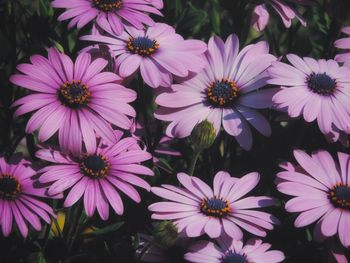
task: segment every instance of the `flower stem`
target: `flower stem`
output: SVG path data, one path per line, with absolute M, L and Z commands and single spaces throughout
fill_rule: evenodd
M 194 149 L 193 155 L 190 162 L 188 169 L 188 174 L 191 176 L 193 176 L 195 169 L 196 164 L 198 160 L 202 150 L 196 147 Z
M 145 135 L 145 142 L 148 148 L 152 147 L 151 146 L 150 143 L 150 139 L 149 123 L 147 113 L 147 107 L 145 102 L 145 98 L 144 85 L 143 80 L 141 76 L 139 76 L 138 79 L 138 88 L 139 100 L 143 122 Z

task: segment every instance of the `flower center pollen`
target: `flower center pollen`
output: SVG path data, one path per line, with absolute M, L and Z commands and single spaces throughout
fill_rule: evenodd
M 89 177 L 94 179 L 98 179 L 105 178 L 108 174 L 110 166 L 110 164 L 105 156 L 99 155 L 90 155 L 92 156 L 87 156 L 83 158 L 80 164 L 80 169 L 83 174 Z
M 350 210 L 350 185 L 346 185 L 342 183 L 339 183 L 329 191 L 328 195 L 331 201 L 335 207 L 345 209 Z
M 214 198 L 207 199 L 203 199 L 201 203 L 200 208 L 201 212 L 206 215 L 209 216 L 220 218 L 226 216 L 231 210 L 228 201 L 225 201 L 220 198 L 212 197 Z
M 58 92 L 58 96 L 61 102 L 65 105 L 71 108 L 79 108 L 86 105 L 89 101 L 91 94 L 87 86 L 80 81 L 76 81 L 74 80 L 71 82 L 67 82 L 61 86 Z
M 11 175 L 7 174 L 4 174 L 0 176 L 0 198 L 5 199 L 11 200 L 16 199 L 21 192 L 21 185 L 18 180 Z
M 227 253 L 227 254 L 222 257 L 221 263 L 248 263 L 245 256 L 235 253 L 231 251 Z
M 122 1 L 120 0 L 93 0 L 93 2 L 94 6 L 98 8 L 100 10 L 106 12 L 115 11 L 120 9 L 122 5 Z
M 159 45 L 156 40 L 152 40 L 147 37 L 138 37 L 136 38 L 130 38 L 127 44 L 127 48 L 131 53 L 140 55 L 141 56 L 146 57 L 144 56 L 149 56 L 155 53 L 155 52 L 159 47 Z
M 328 96 L 333 94 L 336 88 L 336 81 L 329 76 L 325 73 L 316 73 L 318 74 L 312 73 L 309 77 L 307 81 L 307 84 L 310 90 L 313 92 L 324 96 Z
M 238 95 L 238 88 L 235 82 L 226 80 L 220 80 L 222 81 L 217 81 L 213 82 L 211 86 L 206 90 L 207 99 L 210 104 L 217 107 L 222 107 L 231 106 Z

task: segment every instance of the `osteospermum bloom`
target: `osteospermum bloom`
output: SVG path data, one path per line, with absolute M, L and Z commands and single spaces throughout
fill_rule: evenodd
M 125 25 L 131 25 L 138 29 L 142 29 L 145 25 L 150 26 L 154 24 L 154 22 L 147 13 L 150 13 L 158 15 L 162 15 L 159 9 L 163 8 L 163 0 L 104 0 L 76 0 L 72 1 L 62 0 L 54 0 L 51 5 L 55 8 L 64 8 L 67 10 L 58 17 L 59 21 L 70 20 L 68 27 L 71 28 L 77 25 L 77 28 L 81 28 L 93 20 L 102 29 L 111 34 L 121 35 L 124 30 Z
M 133 123 L 126 115 L 133 117 L 137 116 L 134 110 L 128 103 L 136 100 L 136 92 L 126 88 L 116 83 L 121 78 L 112 72 L 102 72 L 108 63 L 105 59 L 98 58 L 91 62 L 91 55 L 87 53 L 81 53 L 74 63 L 67 55 L 60 53 L 55 47 L 48 50 L 48 59 L 36 54 L 30 58 L 31 64 L 21 64 L 16 67 L 22 74 L 11 75 L 10 82 L 35 92 L 14 102 L 13 106 L 19 106 L 14 115 L 19 116 L 34 111 L 36 111 L 29 120 L 25 132 L 31 133 L 39 129 L 39 141 L 46 141 L 58 131 L 59 145 L 64 149 L 78 154 L 82 149 L 82 141 L 84 141 L 86 149 L 90 150 L 94 148 L 96 136 L 100 136 L 112 143 L 116 142 L 111 124 L 123 129 L 129 129 Z
M 244 236 L 241 228 L 257 236 L 266 236 L 266 230 L 273 230 L 273 225 L 279 221 L 270 214 L 265 212 L 252 210 L 258 208 L 274 205 L 276 201 L 272 198 L 264 196 L 241 198 L 256 186 L 260 178 L 259 173 L 250 173 L 241 178 L 236 178 L 232 177 L 226 172 L 221 171 L 216 174 L 214 180 L 214 188 L 213 190 L 199 178 L 189 176 L 183 173 L 178 173 L 177 178 L 184 188 L 177 187 L 170 185 L 162 185 L 162 187 L 152 187 L 151 191 L 155 194 L 170 201 L 157 202 L 149 206 L 149 210 L 153 212 L 152 218 L 159 220 L 171 220 L 178 228 L 179 233 L 189 237 L 196 237 L 206 233 L 212 238 L 216 238 L 225 233 L 230 236 L 236 239 L 240 239 Z
M 123 214 L 124 208 L 119 192 L 123 193 L 136 202 L 140 202 L 141 198 L 134 186 L 140 187 L 150 191 L 150 185 L 136 174 L 153 176 L 153 171 L 139 163 L 152 158 L 151 154 L 141 149 L 137 146 L 137 141 L 130 137 L 119 140 L 116 144 L 108 145 L 100 141 L 94 148 L 80 156 L 68 156 L 58 151 L 50 149 L 41 149 L 35 154 L 39 158 L 54 163 L 52 166 L 46 167 L 39 171 L 41 175 L 38 182 L 45 183 L 50 183 L 48 194 L 53 195 L 66 191 L 69 191 L 64 202 L 64 207 L 70 207 L 83 197 L 85 211 L 87 215 L 91 217 L 94 213 L 96 209 L 103 220 L 107 220 L 109 216 L 109 204 L 119 216 Z
M 123 77 L 127 77 L 133 74 L 139 69 L 143 80 L 150 86 L 154 88 L 161 86 L 169 87 L 172 83 L 172 76 L 187 77 L 190 72 L 199 72 L 204 66 L 204 62 L 201 56 L 206 50 L 206 44 L 198 40 L 184 40 L 180 35 L 176 33 L 174 28 L 166 24 L 161 23 L 157 23 L 145 30 L 137 30 L 130 27 L 126 27 L 126 31 L 119 36 L 112 36 L 112 37 L 97 35 L 83 36 L 81 39 L 107 44 L 114 55 L 118 74 Z
M 309 2 L 304 0 L 293 0 L 289 1 L 281 0 L 264 0 L 263 3 L 256 6 L 253 11 L 252 18 L 252 23 L 255 30 L 259 31 L 263 31 L 267 25 L 269 21 L 270 17 L 269 13 L 268 6 L 270 6 L 278 13 L 281 18 L 284 25 L 288 28 L 292 25 L 292 21 L 295 17 L 300 21 L 303 26 L 307 26 L 305 21 L 296 9 L 291 6 L 291 2 L 298 4 L 303 4 Z
M 337 61 L 345 63 L 345 65 L 350 66 L 350 27 L 344 27 L 342 30 L 342 32 L 348 35 L 347 37 L 340 39 L 335 42 L 335 46 L 338 48 L 343 50 L 343 53 L 337 55 L 335 58 Z
M 171 122 L 166 131 L 168 136 L 181 138 L 189 136 L 195 125 L 206 119 L 214 125 L 217 134 L 220 130 L 221 124 L 227 133 L 235 137 L 239 144 L 246 149 L 250 149 L 252 145 L 252 135 L 248 122 L 265 136 L 270 136 L 271 128 L 268 122 L 256 109 L 272 107 L 272 96 L 277 90 L 273 89 L 257 90 L 266 85 L 267 76 L 266 70 L 276 58 L 270 54 L 268 44 L 263 41 L 246 47 L 239 53 L 239 41 L 236 35 L 230 35 L 225 43 L 218 37 L 212 37 L 209 42 L 206 57 L 206 67 L 193 78 L 172 86 L 172 92 L 165 92 L 156 97 L 156 103 L 161 106 L 157 111 L 155 115 L 158 119 Z
M 289 116 L 294 117 L 302 116 L 307 122 L 311 122 L 317 119 L 318 125 L 321 131 L 326 135 L 337 129 L 341 131 L 349 132 L 350 116 L 350 109 L 348 105 L 350 104 L 350 68 L 339 66 L 337 62 L 333 60 L 326 60 L 322 59 L 317 61 L 315 59 L 306 57 L 302 59 L 294 54 L 290 54 L 286 56 L 292 66 L 281 62 L 276 62 L 270 67 L 268 71 L 271 77 L 268 83 L 276 85 L 281 85 L 282 89 L 272 98 L 279 108 L 284 109 L 288 111 Z
M 37 173 L 29 166 L 31 165 L 28 161 L 22 160 L 14 162 L 7 162 L 2 156 L 0 159 L 0 223 L 2 230 L 4 236 L 8 236 L 11 232 L 14 221 L 16 222 L 17 227 L 24 238 L 28 235 L 28 223 L 37 231 L 41 231 L 41 225 L 40 218 L 49 224 L 50 222 L 50 216 L 55 216 L 52 208 L 45 203 L 39 200 L 38 198 L 47 197 L 45 188 L 36 188 L 33 186 L 34 180 L 31 178 Z
M 241 241 L 232 239 L 227 237 L 224 237 L 217 240 L 218 244 L 208 241 L 199 241 L 189 248 L 190 252 L 186 253 L 185 257 L 189 262 L 202 263 L 267 263 L 277 263 L 282 261 L 285 259 L 283 252 L 276 250 L 269 250 L 272 246 L 267 243 L 263 243 L 263 241 L 258 239 L 250 239 L 245 244 Z
M 349 155 L 342 153 L 338 153 L 338 157 L 339 163 L 336 164 L 330 154 L 325 151 L 320 151 L 315 153 L 310 156 L 304 152 L 299 150 L 295 150 L 294 155 L 299 165 L 289 164 L 285 171 L 278 173 L 277 189 L 283 193 L 294 197 L 286 203 L 285 207 L 288 212 L 301 212 L 295 222 L 295 227 L 303 227 L 311 224 L 317 221 L 315 230 L 321 231 L 322 236 L 330 237 L 337 234 L 343 246 L 350 247 L 350 237 L 348 232 L 350 228 L 350 171 L 349 167 L 350 159 Z

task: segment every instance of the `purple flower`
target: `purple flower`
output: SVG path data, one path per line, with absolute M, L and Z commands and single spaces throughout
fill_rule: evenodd
M 23 159 L 16 163 L 6 162 L 4 158 L 0 156 L 0 223 L 4 237 L 10 235 L 12 229 L 13 221 L 15 221 L 19 230 L 23 237 L 27 237 L 28 233 L 28 223 L 37 231 L 41 231 L 41 225 L 40 218 L 49 224 L 50 222 L 50 215 L 55 216 L 52 208 L 42 201 L 38 200 L 38 198 L 47 197 L 45 188 L 34 188 L 32 177 L 37 174 L 30 166 L 30 162 L 23 160 Z
M 344 27 L 342 30 L 342 32 L 348 35 L 346 38 L 343 38 L 336 41 L 335 44 L 336 47 L 343 50 L 344 52 L 340 54 L 338 54 L 335 58 L 337 61 L 345 63 L 346 66 L 350 66 L 350 27 Z
M 70 20 L 68 27 L 71 28 L 75 26 L 80 29 L 90 22 L 94 20 L 97 25 L 108 33 L 118 35 L 122 34 L 126 25 L 131 25 L 138 29 L 143 29 L 145 25 L 151 26 L 155 23 L 148 15 L 147 13 L 155 14 L 162 16 L 161 12 L 157 9 L 163 9 L 163 0 L 80 0 L 76 0 L 72 1 L 68 0 L 54 0 L 51 5 L 55 8 L 64 8 L 67 10 L 59 16 L 58 20 L 62 21 L 66 20 Z
M 302 59 L 294 54 L 290 54 L 286 56 L 292 66 L 281 62 L 276 62 L 270 67 L 268 71 L 271 77 L 268 83 L 276 85 L 281 85 L 282 89 L 273 97 L 273 101 L 282 109 L 286 109 L 290 117 L 295 117 L 302 116 L 307 122 L 311 122 L 317 119 L 318 125 L 321 131 L 326 135 L 337 129 L 341 131 L 350 132 L 349 126 L 350 124 L 350 70 L 346 67 L 340 67 L 336 61 L 322 59 L 317 61 L 311 58 L 306 57 Z
M 188 261 L 198 263 L 246 263 L 250 262 L 255 263 L 277 263 L 282 261 L 285 259 L 283 252 L 276 250 L 269 250 L 271 245 L 267 243 L 263 243 L 263 241 L 258 239 L 250 239 L 245 244 L 241 241 L 225 237 L 217 240 L 218 245 L 215 244 L 209 241 L 199 241 L 189 248 L 190 251 L 184 256 Z
M 41 175 L 39 179 L 40 183 L 50 183 L 48 194 L 53 195 L 69 190 L 69 192 L 65 199 L 64 206 L 69 207 L 73 205 L 83 196 L 85 211 L 89 217 L 93 216 L 96 209 L 103 220 L 107 220 L 109 216 L 109 203 L 118 215 L 123 214 L 124 209 L 121 197 L 119 191 L 123 193 L 136 202 L 140 202 L 141 198 L 134 186 L 140 187 L 150 191 L 150 184 L 134 174 L 152 176 L 153 172 L 148 168 L 139 164 L 141 162 L 152 158 L 151 154 L 140 149 L 135 139 L 130 137 L 119 140 L 118 136 L 117 144 L 107 145 L 101 141 L 90 151 L 77 157 L 73 156 L 68 156 L 56 150 L 46 149 L 39 150 L 35 155 L 39 158 L 56 164 L 46 167 L 39 171 Z
M 236 239 L 242 239 L 243 233 L 240 228 L 242 228 L 251 233 L 258 236 L 266 236 L 266 230 L 273 230 L 273 224 L 279 223 L 277 219 L 269 213 L 252 210 L 254 208 L 259 208 L 274 205 L 276 201 L 272 198 L 264 196 L 241 198 L 254 188 L 257 184 L 260 178 L 259 173 L 250 173 L 241 178 L 236 178 L 232 177 L 226 172 L 221 171 L 216 174 L 214 180 L 214 190 L 198 178 L 189 176 L 183 173 L 178 173 L 177 178 L 184 188 L 175 187 L 171 185 L 162 185 L 162 187 L 152 187 L 151 191 L 155 194 L 170 201 L 157 202 L 149 206 L 149 210 L 153 212 L 152 218 L 159 220 L 172 220 L 178 228 L 179 233 L 185 236 L 192 237 L 200 236 L 206 233 L 212 238 L 217 238 L 225 233 Z
M 282 20 L 284 25 L 288 28 L 292 25 L 292 21 L 295 17 L 300 21 L 303 26 L 306 26 L 306 22 L 295 8 L 291 7 L 287 1 L 283 0 L 265 0 L 266 3 L 260 4 L 255 7 L 253 11 L 252 18 L 252 23 L 255 30 L 259 31 L 263 31 L 267 25 L 269 21 L 270 17 L 268 9 L 268 4 L 278 13 Z M 290 2 L 301 4 L 307 3 L 309 1 L 301 0 L 291 0 Z
M 338 234 L 340 240 L 343 246 L 350 247 L 350 238 L 348 231 L 350 228 L 350 170 L 349 171 L 350 156 L 343 153 L 338 153 L 339 164 L 336 164 L 329 153 L 325 151 L 319 151 L 309 156 L 305 152 L 295 149 L 294 154 L 299 166 L 289 164 L 284 171 L 277 174 L 277 187 L 280 192 L 294 197 L 286 203 L 285 207 L 288 212 L 301 212 L 295 222 L 295 227 L 303 227 L 311 224 L 317 221 L 315 229 L 315 235 L 330 237 Z M 317 231 L 321 232 L 318 235 Z
M 126 31 L 119 36 L 108 37 L 110 36 L 95 35 L 83 36 L 81 39 L 107 44 L 116 58 L 116 65 L 118 74 L 123 77 L 127 77 L 133 74 L 139 69 L 143 80 L 150 86 L 154 88 L 161 86 L 169 87 L 172 83 L 172 75 L 183 77 L 187 77 L 190 72 L 199 72 L 204 66 L 204 62 L 201 56 L 206 50 L 206 44 L 198 40 L 184 40 L 180 35 L 176 33 L 174 28 L 166 24 L 161 23 L 157 23 L 145 30 L 137 30 L 130 27 L 126 27 Z
M 219 132 L 222 124 L 226 132 L 235 137 L 239 144 L 245 149 L 250 149 L 252 145 L 252 135 L 248 122 L 265 136 L 270 136 L 271 128 L 268 122 L 256 109 L 272 107 L 272 97 L 276 91 L 275 89 L 256 90 L 266 85 L 268 78 L 266 70 L 276 58 L 270 54 L 267 42 L 260 42 L 246 47 L 239 53 L 239 41 L 236 35 L 230 35 L 225 43 L 218 37 L 212 37 L 209 42 L 206 57 L 206 68 L 194 77 L 179 84 L 172 85 L 172 92 L 160 94 L 156 99 L 156 103 L 161 106 L 157 111 L 155 115 L 158 119 L 171 122 L 166 131 L 168 136 L 181 138 L 189 136 L 195 125 L 206 119 L 213 124 L 217 133 Z
M 32 64 L 21 64 L 16 67 L 22 74 L 13 75 L 10 80 L 15 84 L 35 92 L 14 102 L 13 106 L 19 106 L 14 115 L 19 116 L 35 110 L 27 125 L 26 132 L 31 133 L 39 129 L 39 141 L 46 141 L 58 131 L 59 142 L 61 147 L 74 153 L 81 153 L 83 140 L 88 151 L 95 150 L 95 137 L 100 136 L 112 143 L 116 142 L 111 124 L 123 129 L 129 129 L 133 123 L 126 115 L 133 117 L 137 116 L 134 109 L 128 104 L 136 99 L 136 93 L 116 83 L 120 78 L 116 74 L 102 71 L 108 63 L 105 59 L 98 58 L 91 62 L 91 56 L 87 53 L 81 53 L 74 63 L 67 55 L 60 53 L 54 47 L 48 50 L 48 59 L 36 54 L 30 58 Z

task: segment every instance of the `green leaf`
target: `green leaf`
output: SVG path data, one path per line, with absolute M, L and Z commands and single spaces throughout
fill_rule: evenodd
M 31 263 L 46 263 L 46 261 L 44 256 L 41 252 L 37 252 L 35 253 L 31 253 L 28 257 L 26 262 Z
M 87 237 L 96 236 L 100 236 L 104 235 L 109 234 L 116 231 L 125 224 L 123 223 L 125 222 L 119 222 L 114 224 L 113 224 L 103 228 L 96 229 L 95 231 L 87 233 L 82 234 L 82 236 Z
M 219 34 L 220 34 L 221 28 L 221 23 L 220 6 L 218 0 L 212 0 L 211 7 L 211 14 L 210 12 L 211 18 L 211 22 L 213 30 L 214 33 Z

